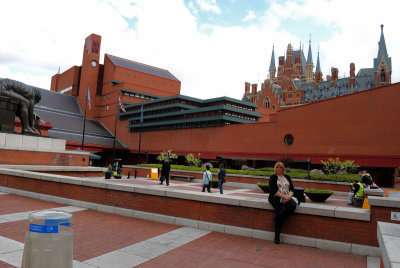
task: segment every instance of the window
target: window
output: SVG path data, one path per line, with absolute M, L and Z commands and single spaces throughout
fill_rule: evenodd
M 385 73 L 383 69 L 381 71 L 381 82 L 385 82 Z
M 269 98 L 265 98 L 264 103 L 264 107 L 270 108 L 269 107 L 271 106 L 271 102 L 270 102 Z
M 294 140 L 294 139 L 292 134 L 286 134 L 284 138 L 284 144 L 287 146 L 291 146 L 293 144 Z
M 109 106 L 107 104 L 106 108 L 107 112 L 109 110 Z

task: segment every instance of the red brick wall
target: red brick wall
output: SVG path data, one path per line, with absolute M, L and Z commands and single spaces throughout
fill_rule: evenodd
M 200 153 L 204 157 L 209 156 L 257 158 L 266 159 L 277 159 L 289 157 L 297 160 L 311 158 L 312 163 L 320 164 L 320 160 L 325 160 L 330 157 L 339 157 L 343 160 L 348 159 L 356 160 L 356 164 L 364 166 L 372 166 L 393 167 L 400 166 L 400 145 L 397 141 L 400 130 L 400 117 L 393 114 L 400 114 L 400 106 L 396 104 L 400 96 L 400 83 L 374 89 L 281 111 L 276 116 L 276 122 L 232 125 L 217 127 L 162 131 L 142 132 L 141 148 L 151 153 L 158 153 L 170 149 L 179 154 Z M 138 147 L 139 133 L 128 133 L 119 138 L 129 147 L 132 152 L 136 152 Z M 292 146 L 285 146 L 284 141 L 285 134 L 293 134 L 294 142 Z
M 8 150 L 0 149 L 0 164 L 21 165 L 42 165 L 65 166 L 89 166 L 89 156 L 76 154 L 43 152 L 37 151 L 24 151 L 14 150 Z
M 69 184 L 11 176 L 0 174 L 0 186 L 67 198 L 100 204 L 178 217 L 209 222 L 268 231 L 273 231 L 272 221 L 274 214 L 273 210 L 268 210 L 211 203 L 167 197 L 156 196 L 105 189 Z M 376 231 L 376 220 L 390 222 L 390 211 L 400 211 L 400 208 L 393 208 L 371 207 L 371 221 L 361 221 L 312 215 L 296 214 L 292 215 L 285 224 L 283 232 L 289 234 L 329 240 L 373 246 L 378 246 Z

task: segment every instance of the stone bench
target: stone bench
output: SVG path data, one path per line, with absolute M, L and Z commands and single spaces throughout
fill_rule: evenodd
M 170 180 L 175 180 L 186 181 L 191 182 L 194 178 L 194 176 L 188 175 L 183 175 L 173 174 L 168 175 L 170 176 Z

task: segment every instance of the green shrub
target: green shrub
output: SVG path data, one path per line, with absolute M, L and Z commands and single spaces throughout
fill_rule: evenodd
M 168 160 L 169 161 L 175 159 L 179 158 L 178 157 L 178 155 L 173 153 L 172 152 L 171 148 L 170 150 L 162 152 L 157 156 L 157 160 L 161 161 L 159 162 L 164 162 L 164 160 Z
M 346 160 L 342 162 L 338 157 L 336 159 L 330 158 L 326 161 L 321 161 L 324 166 L 322 168 L 325 174 L 333 175 L 334 174 L 338 174 L 342 175 L 347 174 L 356 173 L 359 167 L 358 165 L 354 165 L 354 160 Z
M 268 187 L 269 186 L 269 182 L 258 182 L 257 185 L 260 186 Z
M 303 192 L 306 193 L 315 193 L 319 194 L 317 193 L 326 194 L 333 194 L 333 191 L 329 190 L 319 189 L 307 189 Z
M 200 153 L 198 153 L 197 158 L 194 153 L 190 153 L 185 156 L 186 161 L 189 166 L 200 167 L 202 165 L 202 161 L 200 159 Z
M 355 179 L 359 179 L 359 176 L 356 174 L 350 174 L 340 175 L 336 174 L 332 175 L 320 174 L 310 174 L 310 180 L 325 181 L 347 182 L 351 183 Z M 269 177 L 275 173 L 272 171 L 262 171 L 258 170 L 254 171 L 236 170 L 232 169 L 228 169 L 225 171 L 229 174 L 233 175 L 237 174 L 241 175 L 260 176 Z M 308 172 L 303 170 L 296 169 L 292 169 L 292 172 L 286 173 L 292 177 L 290 178 L 299 179 L 308 179 Z M 193 171 L 204 172 L 205 168 L 198 167 L 194 167 L 179 165 L 171 165 L 171 169 L 187 171 Z M 161 164 L 139 164 L 139 166 L 146 167 L 161 168 Z M 211 168 L 210 171 L 214 173 L 218 172 L 218 168 Z

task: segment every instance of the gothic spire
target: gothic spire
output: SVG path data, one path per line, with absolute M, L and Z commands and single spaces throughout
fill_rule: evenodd
M 275 60 L 274 49 L 274 45 L 273 48 L 270 64 L 270 68 L 275 68 Z
M 311 38 L 309 42 L 309 47 L 307 59 L 307 63 L 313 63 L 312 57 L 311 44 Z
M 319 51 L 318 52 L 317 61 L 316 68 L 316 72 L 321 72 L 320 64 Z
M 381 63 L 382 58 L 386 61 L 386 65 L 387 64 L 390 71 L 392 70 L 391 65 L 391 59 L 388 55 L 386 47 L 385 40 L 383 32 L 383 28 L 384 26 L 382 23 L 381 27 L 381 31 L 380 40 L 378 43 L 378 53 L 377 58 L 374 59 L 374 70 L 376 71 L 379 66 L 380 61 Z

